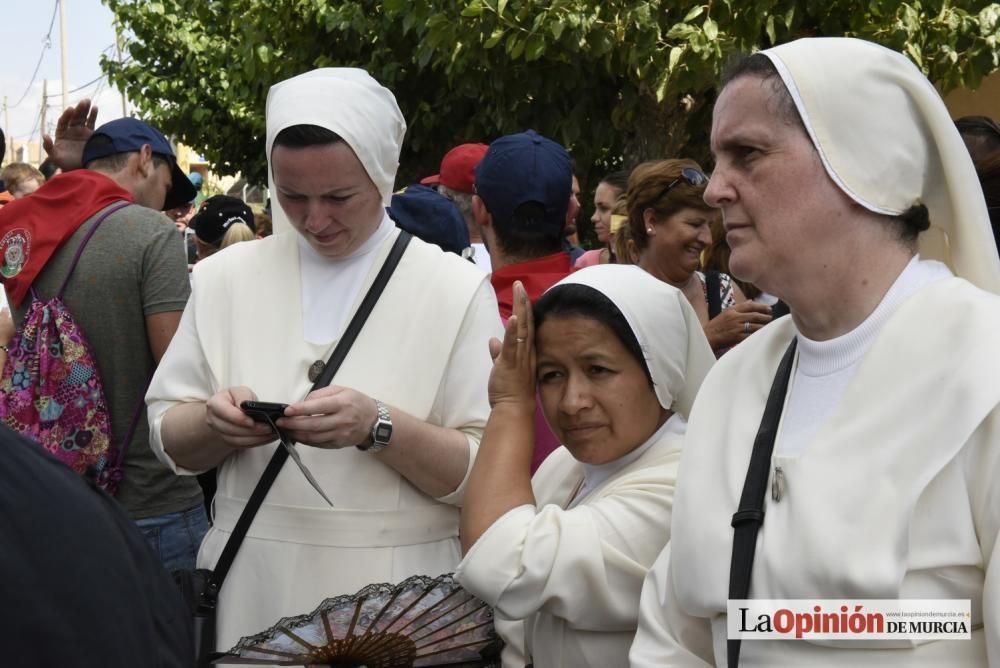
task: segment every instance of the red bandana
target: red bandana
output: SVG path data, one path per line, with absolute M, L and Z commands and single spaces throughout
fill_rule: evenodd
M 79 169 L 55 176 L 30 196 L 13 201 L 0 208 L 0 277 L 10 301 L 19 306 L 36 278 L 53 254 L 84 222 L 109 205 L 123 200 L 133 202 L 133 196 L 109 177 L 91 170 Z
M 572 268 L 569 254 L 562 251 L 558 253 L 527 261 L 506 266 L 492 272 L 491 281 L 497 296 L 501 317 L 504 322 L 513 314 L 513 283 L 517 280 L 521 281 L 531 302 L 537 301 L 545 291 L 557 282 L 571 273 Z

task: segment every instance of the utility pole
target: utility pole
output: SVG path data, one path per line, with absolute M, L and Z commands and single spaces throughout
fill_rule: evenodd
M 123 41 L 120 26 L 116 23 L 116 43 L 118 60 L 120 66 L 123 62 L 123 57 L 122 53 Z M 127 102 L 126 94 L 124 88 L 121 89 L 122 107 L 122 118 L 128 117 Z
M 47 79 L 43 79 L 43 92 L 41 108 L 41 112 L 40 125 L 41 129 L 40 133 L 40 137 L 43 141 L 46 130 L 46 119 L 48 102 L 47 101 L 48 97 L 47 92 Z M 40 141 L 40 144 L 45 142 Z
M 65 21 L 65 0 L 57 0 L 59 8 L 60 36 L 62 89 L 62 106 L 64 112 L 68 107 L 68 92 L 69 88 L 68 83 L 67 52 L 67 39 Z

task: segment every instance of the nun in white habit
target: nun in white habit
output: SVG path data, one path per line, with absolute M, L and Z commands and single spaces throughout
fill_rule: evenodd
M 714 357 L 694 310 L 681 292 L 633 266 L 605 265 L 580 271 L 551 287 L 535 305 L 535 328 L 525 290 L 516 285 L 515 308 L 502 344 L 494 340 L 492 350 L 499 355 L 489 382 L 492 411 L 462 510 L 462 540 L 466 554 L 455 575 L 461 583 L 494 607 L 498 629 L 510 645 L 504 652 L 504 666 L 521 668 L 530 660 L 537 666 L 610 667 L 627 665 L 628 650 L 636 628 L 640 588 L 647 569 L 670 537 L 672 500 L 687 413 Z M 546 420 L 563 443 L 530 478 L 536 387 Z
M 717 164 L 704 198 L 723 212 L 733 273 L 788 302 L 793 316 L 771 324 L 725 357 L 707 378 L 691 417 L 675 504 L 672 541 L 649 574 L 643 590 L 639 629 L 630 657 L 634 668 L 727 666 L 726 608 L 733 537 L 730 521 L 738 505 L 763 408 L 779 362 L 794 337 L 797 350 L 769 471 L 769 489 L 752 569 L 751 599 L 970 599 L 972 640 L 895 640 L 891 641 L 743 640 L 740 666 L 1000 666 L 1000 446 L 1000 357 L 995 350 L 1000 324 L 1000 268 L 980 187 L 967 152 L 936 90 L 904 56 L 854 38 L 802 39 L 749 57 L 728 76 L 714 110 L 711 144 Z M 710 399 L 723 393 L 734 398 L 735 410 L 722 411 Z
M 413 574 L 435 575 L 452 570 L 459 560 L 458 511 L 488 412 L 486 386 L 490 365 L 487 341 L 501 331 L 495 298 L 485 277 L 468 263 L 414 238 L 330 387 L 311 393 L 310 366 L 328 357 L 399 234 L 383 209 L 391 194 L 406 125 L 391 93 L 360 69 L 321 69 L 281 82 L 270 89 L 267 105 L 267 155 L 274 201 L 275 236 L 231 247 L 196 265 L 193 293 L 178 330 L 156 373 L 147 396 L 153 446 L 161 460 L 179 474 L 195 474 L 219 466 L 213 525 L 200 550 L 198 566 L 212 568 L 277 444 L 267 427 L 257 425 L 237 408 L 246 399 L 292 404 L 278 422 L 298 442 L 297 451 L 335 506 L 330 508 L 293 463 L 286 463 L 253 522 L 221 592 L 217 646 L 225 650 L 242 636 L 265 629 L 282 616 L 307 612 L 326 597 L 353 592 L 371 582 L 398 582 Z M 385 448 L 358 449 L 371 443 L 375 421 L 392 423 L 392 433 Z

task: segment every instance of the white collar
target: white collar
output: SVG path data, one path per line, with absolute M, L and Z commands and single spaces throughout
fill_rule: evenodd
M 315 344 L 327 344 L 338 339 L 342 330 L 378 255 L 377 251 L 393 233 L 395 225 L 386 214 L 378 227 L 362 245 L 348 256 L 341 258 L 330 258 L 320 255 L 299 233 L 297 242 L 300 260 L 303 334 L 306 341 Z
M 810 377 L 829 375 L 856 364 L 870 348 L 881 329 L 905 300 L 926 285 L 953 275 L 946 265 L 937 261 L 920 260 L 920 256 L 916 255 L 909 262 L 886 293 L 879 304 L 865 320 L 852 330 L 838 337 L 823 341 L 812 340 L 799 333 L 797 372 Z

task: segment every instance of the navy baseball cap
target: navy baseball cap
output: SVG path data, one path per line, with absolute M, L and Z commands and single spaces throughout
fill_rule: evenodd
M 177 164 L 175 154 L 169 142 L 164 135 L 154 128 L 136 118 L 121 118 L 104 124 L 98 128 L 87 142 L 83 151 L 82 162 L 84 166 L 97 159 L 119 154 L 139 151 L 146 144 L 150 145 L 152 152 L 167 160 L 170 164 L 172 177 L 172 186 L 167 194 L 163 209 L 167 210 L 188 204 L 196 198 L 197 190 Z M 94 142 L 96 137 L 105 137 L 111 141 Z
M 216 195 L 205 200 L 198 211 L 189 223 L 189 227 L 193 228 L 198 238 L 209 245 L 216 245 L 220 244 L 229 228 L 236 223 L 242 223 L 248 226 L 252 231 L 256 232 L 256 228 L 253 213 L 243 200 L 225 195 Z
M 393 195 L 387 211 L 390 217 L 399 227 L 426 242 L 437 245 L 446 252 L 451 252 L 466 258 L 470 256 L 471 245 L 468 230 L 463 216 L 454 203 L 449 199 L 429 186 L 414 184 Z
M 536 202 L 544 208 L 545 215 L 544 222 L 552 225 L 554 232 L 561 232 L 564 226 L 572 188 L 572 167 L 570 157 L 564 147 L 532 130 L 504 136 L 491 143 L 487 152 L 475 169 L 475 192 L 483 201 L 494 220 L 502 224 L 510 223 L 517 207 L 528 202 Z

